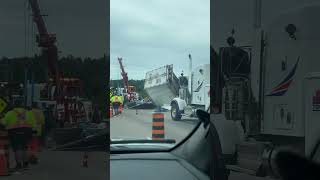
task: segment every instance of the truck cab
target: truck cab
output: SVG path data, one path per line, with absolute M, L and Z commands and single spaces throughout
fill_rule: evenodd
M 196 109 L 208 110 L 210 105 L 210 64 L 203 64 L 193 69 L 190 76 L 190 83 L 187 83 L 188 81 L 187 77 L 183 76 L 183 74 L 179 77 L 180 83 L 179 81 L 180 86 L 179 91 L 179 96 L 172 99 L 171 104 L 171 116 L 173 120 L 180 120 L 184 116 L 194 116 Z

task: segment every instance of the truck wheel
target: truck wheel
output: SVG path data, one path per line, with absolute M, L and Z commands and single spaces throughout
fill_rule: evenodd
M 181 114 L 178 106 L 177 103 L 173 103 L 171 107 L 171 115 L 172 119 L 176 121 L 181 120 Z

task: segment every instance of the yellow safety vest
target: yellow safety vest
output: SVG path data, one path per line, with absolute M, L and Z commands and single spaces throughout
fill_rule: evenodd
M 112 100 L 112 104 L 114 102 L 120 102 L 119 97 L 120 96 L 113 96 Z
M 114 96 L 110 96 L 110 102 L 112 103 L 114 99 Z
M 14 108 L 14 109 L 6 113 L 4 118 L 2 119 L 1 120 L 1 124 L 3 124 L 6 128 L 7 130 L 11 129 L 22 128 L 33 128 L 35 127 L 35 123 L 34 119 L 25 109 L 21 108 Z
M 124 100 L 123 96 L 119 96 L 120 102 L 122 104 L 123 104 L 123 100 Z
M 30 113 L 32 113 L 32 115 L 33 117 L 36 122 L 35 130 L 37 131 L 37 135 L 36 133 L 37 136 L 41 136 L 42 132 L 42 127 L 44 126 L 45 122 L 45 118 L 43 112 L 39 109 L 32 109 Z

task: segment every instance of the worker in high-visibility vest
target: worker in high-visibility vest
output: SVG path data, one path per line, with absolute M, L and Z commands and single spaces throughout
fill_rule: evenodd
M 110 105 L 109 112 L 110 110 L 109 114 L 110 112 L 110 118 L 111 118 L 113 114 L 112 101 L 113 94 L 112 93 L 110 89 L 110 100 L 109 104 L 110 102 L 109 107 Z
M 37 153 L 39 152 L 40 144 L 40 138 L 42 137 L 43 133 L 44 126 L 45 124 L 45 120 L 43 112 L 39 109 L 37 104 L 33 102 L 32 107 L 28 112 L 29 113 L 31 113 L 31 115 L 34 119 L 36 121 L 34 129 L 35 129 L 34 133 L 33 134 L 32 140 L 29 145 L 29 151 L 28 158 L 30 163 L 33 164 L 37 164 L 38 162 L 38 158 Z
M 111 114 L 114 115 L 113 102 L 114 98 L 112 97 L 114 96 L 113 94 L 110 98 L 110 106 L 112 110 Z
M 124 100 L 123 96 L 121 95 L 120 94 L 119 99 L 120 103 L 123 104 Z
M 16 165 L 15 170 L 19 170 L 28 168 L 29 162 L 28 164 L 27 152 L 28 144 L 32 137 L 32 129 L 35 125 L 35 121 L 34 120 L 27 111 L 22 105 L 22 102 L 18 101 L 15 101 L 14 108 L 6 113 L 4 117 L 1 119 L 0 123 L 5 126 L 8 132 L 10 143 L 14 152 L 16 163 Z
M 123 108 L 124 104 L 123 106 L 124 100 L 122 93 L 119 97 L 119 103 L 120 101 L 119 110 L 121 114 L 123 110 Z
M 112 105 L 114 110 L 115 115 L 118 115 L 119 113 L 120 100 L 119 96 L 116 95 L 112 97 L 111 100 Z

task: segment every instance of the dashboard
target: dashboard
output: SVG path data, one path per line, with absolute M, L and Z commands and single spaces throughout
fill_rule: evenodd
M 110 178 L 113 180 L 123 180 L 127 179 L 134 180 L 148 180 L 150 179 L 155 180 L 159 180 L 170 179 L 177 180 L 181 179 L 186 180 L 209 180 L 209 177 L 196 168 L 192 165 L 183 159 L 176 156 L 169 152 L 167 153 L 146 153 L 124 154 L 110 154 Z

